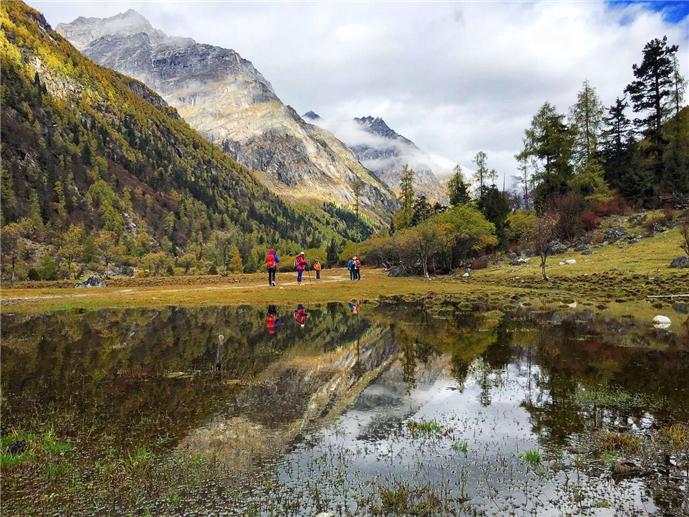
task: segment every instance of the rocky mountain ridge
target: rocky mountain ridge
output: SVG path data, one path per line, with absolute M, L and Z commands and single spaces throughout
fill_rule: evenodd
M 370 116 L 355 117 L 351 121 L 335 122 L 321 116 L 310 110 L 302 116 L 306 119 L 331 130 L 346 143 L 361 163 L 398 194 L 403 167 L 407 165 L 415 171 L 414 181 L 415 191 L 424 195 L 432 201 L 447 202 L 446 185 L 439 179 L 438 174 L 448 175 L 452 167 L 448 160 L 432 156 L 419 148 L 414 142 L 398 133 L 387 125 L 383 118 Z
M 284 104 L 275 93 L 271 85 L 253 65 L 233 50 L 199 43 L 189 38 L 172 37 L 155 28 L 136 11 L 131 10 L 109 18 L 78 18 L 70 23 L 57 25 L 57 30 L 97 63 L 138 79 L 160 94 L 192 126 L 242 164 L 257 171 L 259 180 L 284 197 L 300 200 L 330 201 L 339 205 L 354 206 L 354 184 L 361 184 L 361 207 L 375 219 L 382 221 L 395 206 L 394 196 L 385 184 L 359 163 L 355 155 L 333 135 L 323 128 L 307 123 L 290 107 Z

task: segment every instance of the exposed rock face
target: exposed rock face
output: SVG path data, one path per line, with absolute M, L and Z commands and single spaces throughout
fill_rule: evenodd
M 449 161 L 435 158 L 418 148 L 415 143 L 390 128 L 382 118 L 367 116 L 340 123 L 324 119 L 314 112 L 310 111 L 304 114 L 304 118 L 315 124 L 328 128 L 345 142 L 364 166 L 372 171 L 398 195 L 403 166 L 407 165 L 415 171 L 414 184 L 416 192 L 426 195 L 432 201 L 447 202 L 446 188 L 437 177 L 436 173 L 449 173 L 452 167 Z
M 156 29 L 142 16 L 132 9 L 124 13 L 108 18 L 78 18 L 71 23 L 58 25 L 57 30 L 94 61 L 140 80 L 157 92 L 192 126 L 244 165 L 258 171 L 260 179 L 280 193 L 295 198 L 314 198 L 347 205 L 354 202 L 353 183 L 362 183 L 361 207 L 381 216 L 394 207 L 394 196 L 382 182 L 361 165 L 352 152 L 329 132 L 307 123 L 290 107 L 282 103 L 269 83 L 251 63 L 232 50 L 198 43 L 189 38 L 171 37 Z

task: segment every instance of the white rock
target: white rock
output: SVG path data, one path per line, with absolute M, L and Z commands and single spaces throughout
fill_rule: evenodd
M 561 265 L 565 265 L 565 262 L 561 261 L 560 260 L 559 265 L 563 266 Z
M 670 327 L 671 325 L 671 320 L 669 317 L 662 315 L 656 315 L 653 319 L 653 323 L 655 328 L 662 329 L 666 329 Z
M 570 265 L 572 264 L 576 264 L 576 259 L 568 259 L 564 261 L 566 262 L 565 263 Z
M 469 277 L 469 273 L 467 272 L 466 272 L 461 276 L 465 277 Z

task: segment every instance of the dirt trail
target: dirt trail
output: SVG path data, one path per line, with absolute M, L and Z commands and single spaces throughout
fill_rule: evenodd
M 44 300 L 79 299 L 102 296 L 104 291 L 113 296 L 122 296 L 135 295 L 141 292 L 146 292 L 150 295 L 158 293 L 218 291 L 245 289 L 282 289 L 286 287 L 297 286 L 296 280 L 285 282 L 280 282 L 274 287 L 267 286 L 265 281 L 240 284 L 203 285 L 199 286 L 171 287 L 164 286 L 156 287 L 122 288 L 118 289 L 100 288 L 79 289 L 79 293 L 72 289 L 64 289 L 65 294 L 51 294 L 5 297 L 0 300 L 0 305 L 11 305 L 15 303 L 21 303 Z M 305 275 L 301 288 L 305 289 L 314 286 L 343 282 L 350 280 L 344 276 L 329 276 L 318 281 Z

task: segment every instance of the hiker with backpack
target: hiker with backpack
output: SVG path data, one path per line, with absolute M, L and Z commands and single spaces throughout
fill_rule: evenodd
M 346 266 L 349 271 L 350 276 L 350 280 L 354 280 L 354 259 L 352 258 L 351 257 L 348 261 Z
M 273 305 L 269 305 L 268 311 L 265 322 L 269 335 L 274 335 L 280 326 L 280 319 L 277 313 L 277 308 Z
M 268 272 L 269 286 L 274 287 L 276 284 L 276 280 L 277 264 L 280 262 L 279 258 L 273 248 L 269 248 L 266 257 L 266 265 Z
M 361 275 L 360 271 L 361 267 L 361 261 L 356 255 L 353 259 L 354 280 L 359 280 L 361 279 Z
M 296 256 L 294 263 L 295 268 L 297 272 L 297 284 L 301 286 L 304 271 L 308 265 L 307 261 L 305 257 L 305 253 L 302 251 Z
M 294 312 L 294 318 L 297 323 L 303 328 L 305 325 L 306 319 L 308 318 L 308 314 L 303 304 L 298 304 L 297 308 Z
M 319 261 L 315 261 L 315 262 L 313 265 L 313 269 L 316 273 L 316 280 L 320 280 L 320 275 L 322 267 Z

